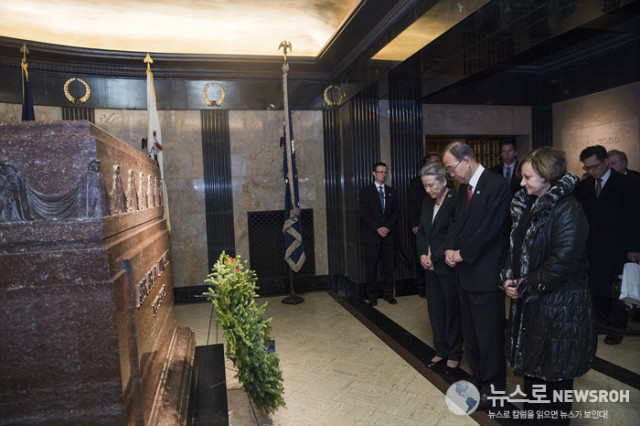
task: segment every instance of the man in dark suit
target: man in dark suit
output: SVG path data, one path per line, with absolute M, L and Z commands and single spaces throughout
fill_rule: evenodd
M 365 276 L 368 299 L 371 306 L 377 306 L 377 297 L 382 297 L 391 304 L 396 304 L 397 302 L 393 295 L 394 283 L 395 249 L 397 229 L 399 218 L 399 210 L 397 197 L 394 189 L 385 184 L 388 174 L 388 169 L 385 163 L 375 163 L 372 173 L 374 178 L 374 183 L 363 188 L 360 193 L 359 206 L 361 229 L 361 241 L 363 245 L 365 261 Z M 378 266 L 380 266 L 383 281 L 382 286 L 378 286 L 377 275 Z
M 501 144 L 501 156 L 502 162 L 494 167 L 490 168 L 490 170 L 503 176 L 509 184 L 512 194 L 515 194 L 520 188 L 520 184 L 522 177 L 518 170 L 517 153 L 515 143 L 511 141 L 503 141 Z
M 624 304 L 613 291 L 613 286 L 621 272 L 626 261 L 636 262 L 640 260 L 640 239 L 638 227 L 638 191 L 628 177 L 609 168 L 608 154 L 605 148 L 599 145 L 586 147 L 580 154 L 580 160 L 589 176 L 582 180 L 576 188 L 576 195 L 582 206 L 589 222 L 589 234 L 587 242 L 587 254 L 589 265 L 589 281 L 597 320 L 602 325 L 622 330 L 627 327 L 628 313 Z M 605 344 L 619 344 L 624 336 L 620 333 L 610 332 L 604 339 Z
M 504 391 L 506 383 L 506 369 L 504 352 L 505 298 L 499 287 L 499 273 L 503 265 L 507 246 L 507 219 L 512 195 L 506 180 L 486 169 L 476 161 L 472 148 L 461 142 L 452 142 L 443 151 L 443 164 L 451 177 L 460 183 L 452 224 L 448 229 L 445 247 L 445 260 L 448 265 L 455 268 L 463 336 L 465 347 L 473 372 L 472 380 L 481 393 L 481 409 L 490 408 L 488 397 L 491 393 L 491 384 L 497 391 Z
M 608 157 L 609 167 L 619 173 L 628 176 L 635 185 L 640 189 L 640 172 L 635 171 L 627 169 L 628 163 L 628 159 L 625 152 L 613 149 L 613 150 L 608 151 Z
M 417 233 L 421 217 L 421 208 L 426 195 L 426 192 L 420 176 L 419 175 L 410 181 L 407 197 L 407 220 L 412 233 L 415 237 Z M 416 279 L 415 283 L 419 297 L 426 298 L 426 286 L 424 274 L 420 267 L 418 259 L 416 266 Z M 422 167 L 432 163 L 442 164 L 439 153 L 435 152 L 429 152 L 423 159 Z

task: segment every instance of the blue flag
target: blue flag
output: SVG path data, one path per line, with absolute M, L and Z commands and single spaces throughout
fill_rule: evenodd
M 22 76 L 22 121 L 35 120 L 34 108 L 30 85 L 28 76 L 27 63 L 23 58 L 21 66 L 22 70 L 21 72 Z
M 285 260 L 294 272 L 298 272 L 302 267 L 306 259 L 304 251 L 304 247 L 302 239 L 302 228 L 299 201 L 298 180 L 295 156 L 295 147 L 291 119 L 291 113 L 288 103 L 288 96 L 286 84 L 286 71 L 288 71 L 288 66 L 285 62 L 286 69 L 283 76 L 285 109 L 285 119 L 284 138 L 285 148 L 283 151 L 283 167 L 285 187 L 285 196 L 284 209 L 285 209 L 283 230 L 285 237 Z

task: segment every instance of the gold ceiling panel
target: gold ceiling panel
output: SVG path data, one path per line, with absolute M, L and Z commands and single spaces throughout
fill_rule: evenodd
M 435 5 L 405 30 L 374 55 L 371 59 L 378 60 L 403 61 L 408 58 L 484 5 L 490 0 L 468 0 L 462 2 L 458 0 L 442 0 Z
M 281 55 L 277 48 L 282 40 L 289 40 L 293 46 L 292 56 L 316 56 L 361 0 L 128 0 L 0 0 L 0 36 L 69 46 L 124 51 L 226 55 Z

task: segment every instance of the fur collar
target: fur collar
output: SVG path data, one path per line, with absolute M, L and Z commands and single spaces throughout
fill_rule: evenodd
M 518 191 L 512 200 L 510 212 L 513 223 L 513 228 L 515 229 L 525 209 L 532 208 L 532 214 L 531 223 L 526 233 L 525 240 L 530 240 L 542 227 L 550 217 L 559 200 L 574 192 L 576 185 L 579 181 L 578 177 L 571 172 L 566 172 L 542 197 L 535 202 L 535 196 L 528 196 L 523 188 Z

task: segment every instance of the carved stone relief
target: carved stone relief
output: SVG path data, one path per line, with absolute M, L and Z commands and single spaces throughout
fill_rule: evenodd
M 119 165 L 113 165 L 111 191 L 108 193 L 101 171 L 101 162 L 95 159 L 89 162 L 87 169 L 74 188 L 64 193 L 48 194 L 41 193 L 29 185 L 21 176 L 19 170 L 10 164 L 0 163 L 0 223 L 27 222 L 37 220 L 49 220 L 95 218 L 162 206 L 162 179 L 147 175 L 146 191 L 144 184 L 144 173 L 140 172 L 138 185 L 135 184 L 135 170 L 128 170 L 127 190 L 125 194 Z

